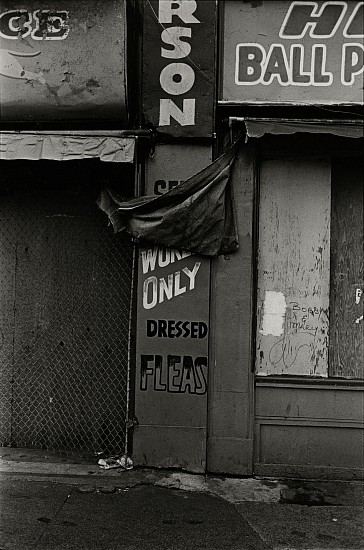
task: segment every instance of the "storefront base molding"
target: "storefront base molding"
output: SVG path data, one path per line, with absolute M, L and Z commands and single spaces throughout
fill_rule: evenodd
M 210 437 L 208 441 L 208 450 L 207 469 L 209 473 L 239 475 L 251 475 L 252 463 L 252 456 L 253 440 L 227 437 L 223 438 L 215 437 Z
M 255 464 L 254 469 L 254 476 L 265 477 L 301 479 L 324 480 L 338 480 L 353 481 L 357 480 L 362 481 L 364 478 L 364 469 L 360 468 L 342 468 L 317 466 L 315 467 L 311 466 L 276 464 L 270 464 Z
M 271 381 L 267 379 L 256 383 L 256 404 L 254 450 L 254 475 L 322 479 L 364 479 L 364 436 L 363 413 L 364 395 L 361 387 L 356 383 L 352 384 L 343 382 L 334 384 L 324 381 L 295 383 Z
M 195 427 L 151 425 L 139 425 L 136 429 L 134 434 L 133 451 L 133 457 L 134 465 L 139 466 L 162 468 L 179 468 L 196 473 L 204 473 L 206 468 L 205 460 L 206 452 L 206 427 Z

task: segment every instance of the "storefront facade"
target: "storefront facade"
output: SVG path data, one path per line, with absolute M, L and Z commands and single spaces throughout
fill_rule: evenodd
M 128 6 L 125 2 L 77 2 L 44 2 L 2 2 L 0 17 L 1 63 L 1 258 L 0 371 L 2 395 L 0 417 L 1 445 L 42 448 L 65 452 L 124 452 L 127 444 L 127 421 L 130 411 L 130 379 L 132 344 L 132 297 L 135 272 L 135 247 L 129 236 L 112 234 L 95 202 L 102 187 L 109 184 L 131 198 L 135 193 L 136 137 L 129 120 L 127 89 L 126 26 Z
M 231 177 L 239 241 L 239 251 L 209 260 L 209 295 L 202 271 L 196 272 L 193 282 L 193 306 L 188 301 L 188 279 L 181 286 L 187 291 L 181 296 L 153 295 L 151 288 L 168 288 L 168 275 L 193 271 L 200 260 L 193 255 L 190 266 L 181 258 L 170 267 L 168 253 L 156 251 L 153 265 L 168 266 L 166 272 L 147 273 L 146 260 L 151 264 L 152 250 L 141 252 L 138 298 L 143 315 L 138 315 L 137 374 L 135 415 L 140 423 L 134 434 L 134 451 L 137 464 L 241 475 L 356 478 L 363 475 L 363 401 L 362 234 L 363 208 L 362 119 L 363 51 L 362 2 L 266 2 L 252 3 L 229 1 L 218 3 L 217 94 L 214 134 L 194 135 L 195 127 L 185 119 L 191 89 L 180 95 L 173 90 L 179 111 L 173 122 L 179 129 L 166 127 L 162 114 L 152 122 L 168 143 L 157 148 L 146 169 L 147 194 L 163 192 L 188 177 L 203 145 L 193 138 L 213 137 L 209 146 L 214 159 L 236 138 L 243 135 L 232 169 Z M 189 338 L 178 342 L 173 331 L 177 320 L 207 325 L 207 348 L 195 354 L 207 358 L 206 397 L 199 395 L 199 375 L 187 375 L 185 357 L 193 364 L 194 342 Z M 165 11 L 155 1 L 154 10 L 163 20 L 158 23 L 194 28 L 203 21 L 198 3 L 188 3 L 187 12 Z M 167 159 L 175 154 L 184 165 L 185 153 L 176 141 L 183 137 L 189 161 L 181 173 L 176 162 L 159 161 L 168 147 Z M 153 105 L 166 106 L 168 87 L 161 90 Z M 167 67 L 172 54 L 162 43 L 160 51 Z M 190 71 L 174 66 L 182 83 Z M 187 310 L 178 310 L 185 299 Z
M 362 318 L 363 266 L 362 260 L 363 188 L 362 130 L 355 107 L 362 105 L 363 66 L 362 62 L 363 42 L 362 15 L 363 3 L 359 2 L 264 2 L 257 6 L 226 1 L 224 5 L 223 74 L 220 104 L 232 127 L 243 124 L 254 157 L 255 216 L 252 270 L 254 274 L 252 311 L 253 327 L 252 331 L 253 355 L 251 366 L 255 377 L 254 417 L 253 472 L 259 475 L 272 475 L 354 477 L 362 475 L 363 461 L 363 322 Z
M 1 70 L 2 98 L 1 161 L 5 178 L 2 189 L 2 275 L 1 374 L 5 398 L 2 405 L 2 444 L 55 449 L 130 454 L 136 466 L 164 467 L 223 474 L 355 479 L 363 476 L 363 272 L 362 249 L 363 201 L 363 125 L 363 1 L 332 2 L 179 0 L 113 1 L 78 2 L 49 0 L 37 9 L 25 2 L 6 4 L 0 15 L 1 48 L 6 52 Z M 96 202 L 102 189 L 126 199 L 167 197 L 183 183 L 214 174 L 215 161 L 235 143 L 233 160 L 226 169 L 227 181 L 219 200 L 228 192 L 239 246 L 235 251 L 210 255 L 155 239 L 136 242 L 124 231 L 113 233 Z M 191 227 L 197 227 L 199 218 L 191 204 Z M 179 220 L 168 229 L 173 243 Z M 212 208 L 206 193 L 206 208 Z

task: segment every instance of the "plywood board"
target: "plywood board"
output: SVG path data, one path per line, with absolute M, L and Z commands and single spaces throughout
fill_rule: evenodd
M 364 363 L 363 304 L 364 300 L 363 271 L 363 181 L 364 169 L 362 159 L 353 160 L 337 160 L 333 161 L 331 233 L 331 290 L 330 313 L 330 368 L 329 372 L 331 377 L 342 377 L 350 379 L 362 379 L 364 375 Z
M 291 158 L 266 160 L 262 162 L 260 176 L 259 250 L 258 261 L 258 306 L 256 373 L 261 376 L 274 374 L 324 376 L 328 375 L 328 327 L 330 248 L 330 160 L 316 160 Z

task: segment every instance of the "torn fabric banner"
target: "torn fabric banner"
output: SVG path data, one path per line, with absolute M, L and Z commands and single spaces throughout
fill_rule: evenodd
M 97 201 L 98 206 L 107 214 L 115 232 L 125 230 L 138 240 L 143 239 L 157 245 L 178 248 L 211 257 L 234 252 L 238 249 L 238 238 L 233 205 L 232 191 L 230 183 L 231 170 L 239 142 L 236 142 L 229 150 L 204 169 L 163 195 L 155 196 L 145 196 L 129 200 L 125 200 L 110 189 L 103 189 Z

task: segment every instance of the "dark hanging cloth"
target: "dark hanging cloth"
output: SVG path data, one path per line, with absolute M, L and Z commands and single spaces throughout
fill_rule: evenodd
M 98 206 L 107 214 L 115 232 L 125 230 L 138 240 L 144 239 L 157 245 L 179 248 L 212 257 L 233 252 L 238 249 L 238 238 L 234 212 L 230 179 L 231 171 L 238 145 L 238 141 L 225 153 L 204 169 L 168 192 L 159 196 L 145 196 L 129 200 L 125 200 L 110 189 L 103 189 L 97 201 Z

